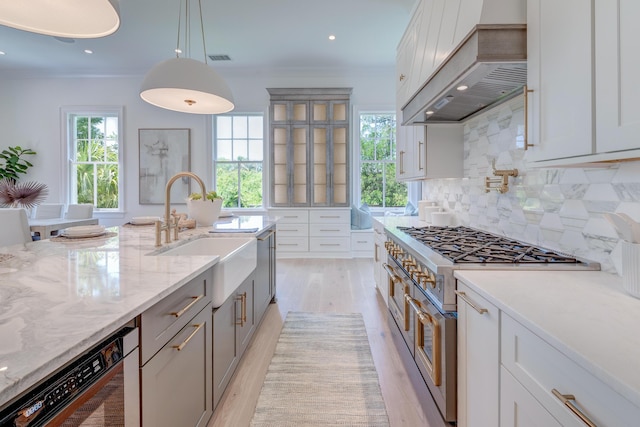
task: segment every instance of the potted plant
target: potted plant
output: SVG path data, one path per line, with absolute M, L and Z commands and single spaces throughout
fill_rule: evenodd
M 18 145 L 14 147 L 8 147 L 0 152 L 0 159 L 5 163 L 0 166 L 0 179 L 5 178 L 15 183 L 19 180 L 19 174 L 26 174 L 28 169 L 34 165 L 22 157 L 26 155 L 35 155 L 36 152 L 28 148 L 24 149 Z
M 208 191 L 204 200 L 201 193 L 191 193 L 187 199 L 188 216 L 196 220 L 197 226 L 212 226 L 215 221 L 217 220 L 221 210 L 222 204 L 222 200 L 215 191 Z

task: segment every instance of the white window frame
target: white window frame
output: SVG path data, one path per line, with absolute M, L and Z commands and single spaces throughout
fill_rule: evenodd
M 359 206 L 362 204 L 361 193 L 360 170 L 361 165 L 360 160 L 361 147 L 360 136 L 360 116 L 367 114 L 392 114 L 396 116 L 396 127 L 397 125 L 397 114 L 395 107 L 383 106 L 376 108 L 372 108 L 360 109 L 354 105 L 353 120 L 354 125 L 352 133 L 353 147 L 353 164 L 352 171 L 353 193 L 354 197 L 352 202 L 354 206 Z M 406 182 L 408 201 L 417 207 L 419 201 L 422 197 L 422 183 L 419 181 Z M 387 207 L 383 208 L 375 207 L 371 207 L 372 212 L 404 212 L 404 207 Z
M 269 204 L 268 193 L 269 165 L 269 156 L 267 130 L 266 128 L 268 120 L 267 114 L 263 111 L 252 111 L 242 112 L 235 110 L 229 113 L 211 116 L 211 121 L 208 128 L 211 133 L 209 140 L 211 141 L 211 150 L 210 154 L 211 162 L 211 169 L 210 174 L 213 183 L 213 187 L 217 189 L 216 175 L 217 155 L 217 116 L 260 116 L 263 121 L 263 127 L 262 138 L 263 142 L 262 171 L 262 207 L 249 208 L 231 207 L 226 209 L 238 211 L 242 211 L 243 213 L 258 212 L 262 213 L 268 209 Z M 254 160 L 247 163 L 257 163 Z M 238 163 L 232 161 L 229 163 Z
M 72 134 L 73 130 L 70 120 L 70 115 L 91 116 L 99 116 L 110 115 L 118 117 L 118 166 L 119 170 L 118 189 L 118 209 L 104 209 L 94 208 L 94 216 L 101 218 L 122 218 L 125 211 L 125 195 L 124 178 L 125 174 L 124 163 L 124 128 L 123 124 L 124 116 L 124 110 L 122 106 L 65 106 L 61 108 L 60 116 L 61 126 L 61 154 L 62 176 L 63 182 L 61 186 L 64 190 L 63 196 L 66 204 L 74 203 L 74 199 L 73 195 L 75 190 L 72 187 L 74 180 L 71 176 L 71 164 L 72 160 L 70 157 L 73 152 L 70 146 L 73 142 Z

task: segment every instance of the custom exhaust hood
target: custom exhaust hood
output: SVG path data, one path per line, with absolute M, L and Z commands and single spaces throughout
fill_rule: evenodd
M 458 122 L 468 119 L 488 108 L 493 107 L 521 93 L 527 78 L 527 65 L 526 24 L 521 24 L 476 25 L 474 29 L 443 62 L 402 109 L 402 125 L 421 125 Z

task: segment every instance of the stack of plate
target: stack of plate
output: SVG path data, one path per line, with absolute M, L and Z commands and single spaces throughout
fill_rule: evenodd
M 142 216 L 140 217 L 133 217 L 130 222 L 133 225 L 146 225 L 153 224 L 161 218 L 157 216 Z
M 96 237 L 105 234 L 105 227 L 101 225 L 90 225 L 86 226 L 79 226 L 69 227 L 64 230 L 61 234 L 65 237 L 70 238 L 77 238 Z

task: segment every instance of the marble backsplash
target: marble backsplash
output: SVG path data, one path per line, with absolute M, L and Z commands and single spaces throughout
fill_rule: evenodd
M 468 121 L 464 127 L 464 179 L 436 179 L 423 181 L 423 199 L 436 201 L 446 210 L 455 214 L 455 224 L 469 226 L 600 262 L 602 270 L 619 274 L 621 261 L 621 242 L 614 229 L 601 215 L 605 212 L 624 212 L 640 222 L 640 162 L 623 162 L 604 167 L 572 168 L 527 168 L 523 147 L 524 114 L 522 97 L 518 97 Z M 485 193 L 484 177 L 492 176 L 492 160 L 498 169 L 518 168 L 519 176 L 509 179 L 509 191 L 504 194 L 493 191 Z

